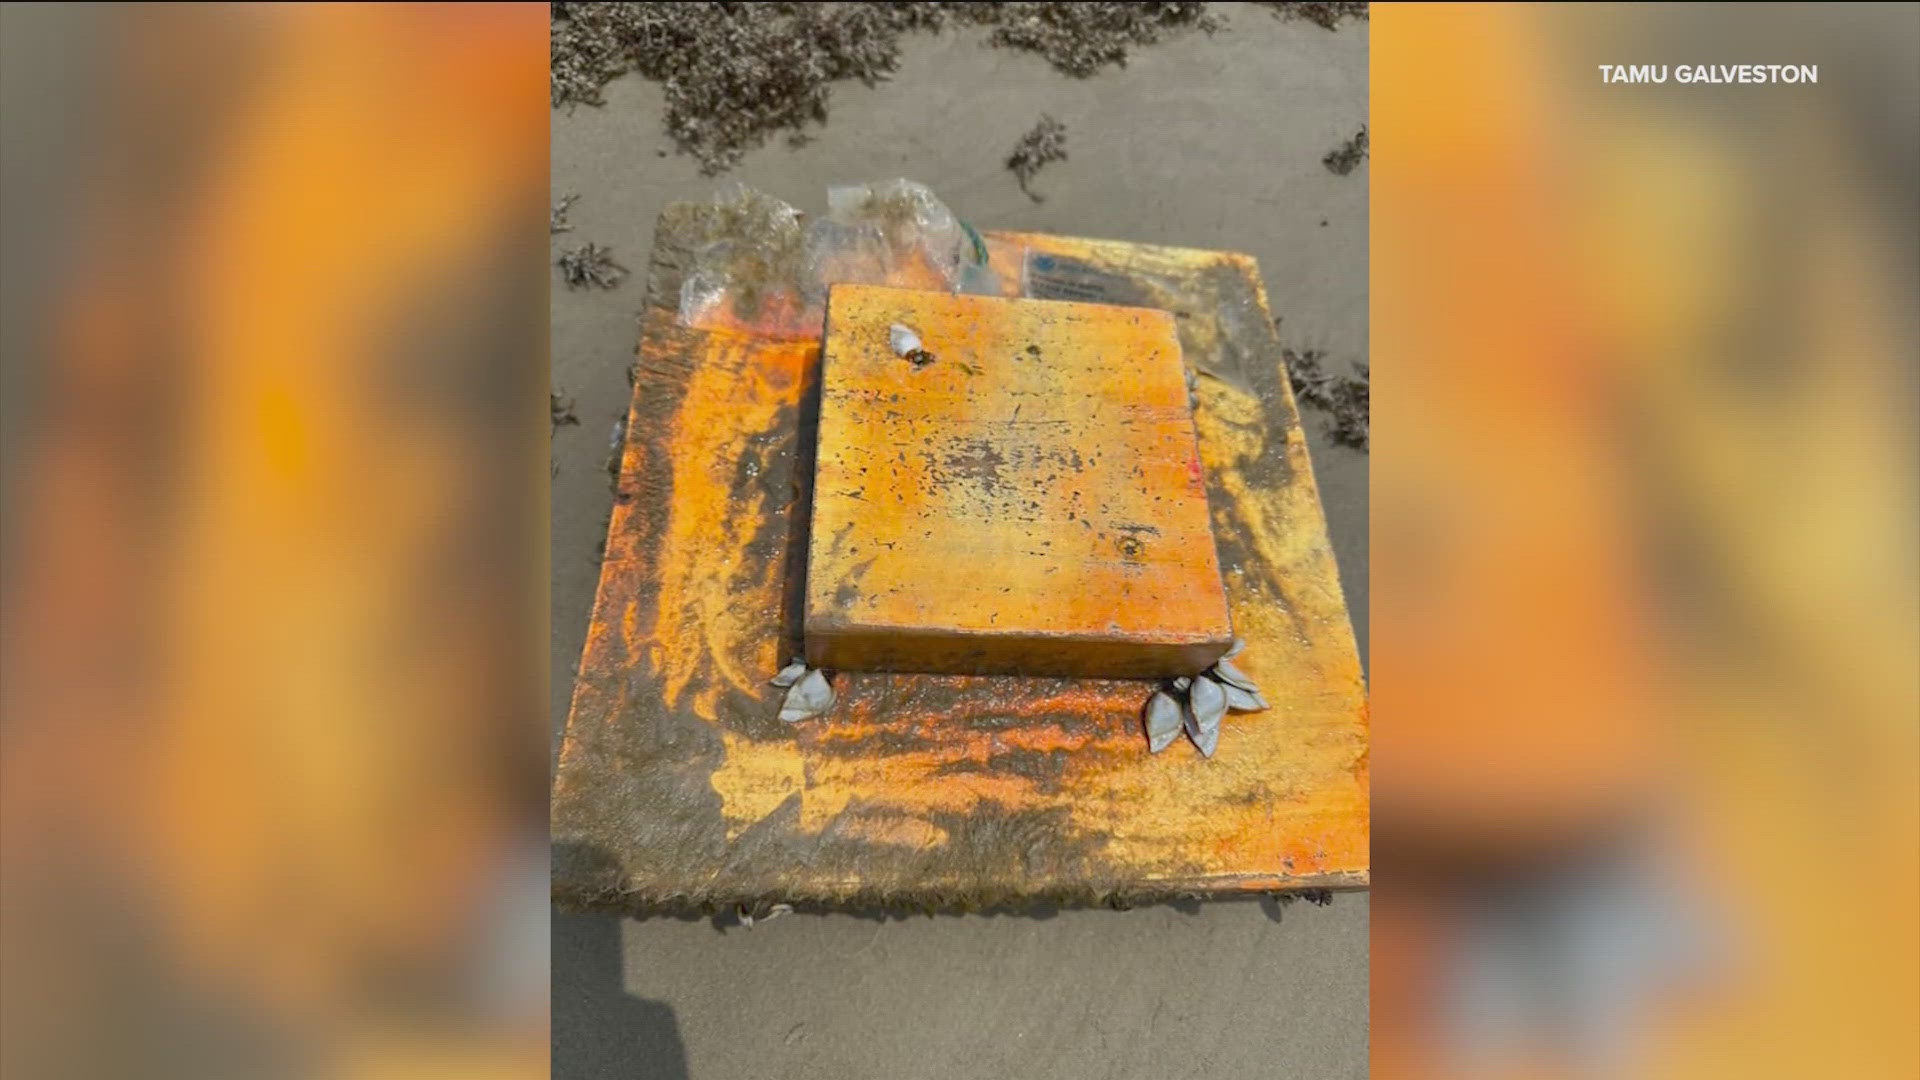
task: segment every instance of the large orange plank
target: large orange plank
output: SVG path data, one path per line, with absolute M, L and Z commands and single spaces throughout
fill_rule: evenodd
M 1037 297 L 1159 308 L 1174 313 L 1184 358 L 1202 371 L 1193 412 L 1221 571 L 1234 628 L 1249 644 L 1236 662 L 1260 683 L 1273 709 L 1227 717 L 1218 756 L 1209 761 L 1183 741 L 1158 756 L 1147 754 L 1139 717 L 1147 682 L 843 672 L 830 714 L 794 725 L 777 721 L 781 691 L 765 681 L 799 650 L 820 339 L 803 328 L 688 329 L 674 317 L 683 237 L 699 207 L 675 206 L 657 228 L 652 307 L 643 322 L 634 396 L 600 587 L 577 680 L 553 795 L 554 893 L 563 906 L 643 911 L 764 902 L 941 907 L 1037 902 L 1132 903 L 1162 897 L 1364 885 L 1368 877 L 1368 724 L 1365 686 L 1294 404 L 1253 260 L 1239 255 L 1024 234 L 986 235 L 1000 279 Z
M 831 291 L 827 313 L 804 634 L 809 663 L 833 669 L 1140 677 L 1199 673 L 1226 651 L 1232 641 L 1174 316 L 1152 309 L 840 284 Z M 920 344 L 909 356 L 894 346 L 896 326 Z

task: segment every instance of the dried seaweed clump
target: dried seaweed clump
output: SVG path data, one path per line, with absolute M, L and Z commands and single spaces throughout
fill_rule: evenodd
M 1036 202 L 1043 202 L 1045 197 L 1030 190 L 1029 182 L 1047 163 L 1066 159 L 1068 155 L 1065 146 L 1066 126 L 1048 114 L 1042 114 L 1037 124 L 1019 139 L 1005 166 L 1015 173 L 1022 191 Z
M 572 227 L 568 220 L 571 207 L 580 197 L 576 194 L 564 194 L 550 208 L 550 236 L 571 231 Z
M 1369 4 L 1365 2 L 1262 2 L 1258 5 L 1269 8 L 1275 16 L 1288 21 L 1301 20 L 1309 21 L 1327 30 L 1335 30 L 1343 20 L 1369 21 Z
M 1085 78 L 1110 65 L 1125 66 L 1131 48 L 1156 44 L 1171 33 L 1194 28 L 1211 34 L 1223 25 L 1217 17 L 1208 13 L 1205 2 L 1116 3 L 1106 2 L 1021 2 L 1013 3 L 953 5 L 963 8 L 966 21 L 995 27 L 988 41 L 994 46 L 1036 52 L 1062 73 Z
M 605 103 L 599 91 L 609 81 L 631 68 L 629 41 L 645 31 L 645 5 L 622 3 L 578 3 L 556 2 L 550 4 L 550 105 L 584 103 L 598 105 Z
M 666 127 L 680 149 L 695 156 L 709 175 L 727 170 L 776 131 L 802 132 L 808 123 L 825 122 L 829 83 L 850 78 L 872 85 L 894 70 L 900 32 L 939 20 L 938 5 L 867 3 L 553 3 L 550 24 L 550 91 L 552 104 L 602 104 L 601 89 L 611 78 L 630 70 L 666 86 Z
M 1273 898 L 1282 909 L 1299 901 L 1305 901 L 1315 906 L 1322 907 L 1330 906 L 1333 902 L 1333 891 L 1328 888 L 1311 888 L 1274 894 Z
M 1367 126 L 1363 124 L 1353 136 L 1331 151 L 1323 159 L 1323 164 L 1334 174 L 1344 176 L 1350 174 L 1369 154 L 1369 138 Z
M 590 242 L 564 251 L 556 261 L 566 285 L 572 289 L 591 287 L 605 289 L 616 288 L 627 275 L 627 269 L 612 258 L 609 248 Z
M 1363 451 L 1370 447 L 1370 366 L 1363 362 L 1355 365 L 1357 377 L 1332 375 L 1323 370 L 1324 351 L 1311 349 L 1298 352 L 1283 348 L 1283 356 L 1295 395 L 1300 402 L 1330 413 L 1333 422 L 1328 430 L 1335 441 Z
M 993 27 L 989 44 L 1039 53 L 1065 74 L 1087 76 L 1110 64 L 1124 64 L 1131 48 L 1152 44 L 1181 28 L 1216 29 L 1220 22 L 1199 2 L 1095 3 L 844 2 L 831 4 L 775 3 L 560 3 L 550 5 L 550 95 L 552 105 L 603 104 L 602 87 L 616 76 L 632 70 L 666 87 L 666 128 L 680 150 L 697 158 L 708 176 L 726 171 L 775 133 L 786 130 L 795 141 L 804 140 L 807 125 L 826 121 L 830 83 L 846 79 L 874 85 L 895 71 L 901 34 L 956 25 Z

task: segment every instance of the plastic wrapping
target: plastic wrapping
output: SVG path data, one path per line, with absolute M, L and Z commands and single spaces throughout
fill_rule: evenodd
M 901 179 L 882 183 L 838 186 L 828 189 L 829 213 L 815 233 L 815 254 L 823 280 L 965 292 L 998 291 L 986 267 L 987 251 L 983 240 L 922 185 Z
M 680 287 L 680 321 L 693 327 L 742 329 L 781 338 L 819 335 L 827 289 L 838 282 L 999 295 L 1001 283 L 989 267 L 986 242 L 921 183 L 898 179 L 879 183 L 836 186 L 828 190 L 828 214 L 809 220 L 792 206 L 735 182 L 722 187 L 705 219 L 706 229 Z
M 709 208 L 698 218 L 700 234 L 692 243 L 691 258 L 680 286 L 679 313 L 681 322 L 693 327 L 746 329 L 788 335 L 798 328 L 817 324 L 820 298 L 813 296 L 813 278 L 808 251 L 808 230 L 802 213 L 784 202 L 734 181 L 721 186 Z

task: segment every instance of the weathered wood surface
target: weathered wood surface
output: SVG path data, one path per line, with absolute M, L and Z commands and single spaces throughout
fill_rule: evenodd
M 1184 740 L 1156 757 L 1146 752 L 1139 714 L 1150 685 L 1135 681 L 842 673 L 830 715 L 791 726 L 776 719 L 781 692 L 766 680 L 799 649 L 810 457 L 818 400 L 819 338 L 679 326 L 673 308 L 683 256 L 673 239 L 692 208 L 674 207 L 663 216 L 600 587 L 579 671 L 552 800 L 554 898 L 565 906 L 647 911 L 768 902 L 933 908 L 1056 903 L 1142 902 L 1162 897 L 1364 885 L 1368 879 L 1368 717 L 1365 688 L 1298 419 L 1254 261 L 1241 255 L 1025 234 L 988 234 L 988 251 L 1010 294 L 1163 308 L 1175 314 L 1186 359 L 1201 370 L 1194 416 L 1233 626 L 1249 644 L 1236 663 L 1261 685 L 1273 709 L 1227 717 L 1218 757 L 1206 761 Z
M 1229 648 L 1232 638 L 1174 316 L 1155 309 L 840 284 L 827 305 L 819 427 L 806 579 L 805 648 L 811 666 L 845 670 L 1143 678 L 1199 673 Z M 915 354 L 904 357 L 891 340 L 895 326 L 912 332 Z

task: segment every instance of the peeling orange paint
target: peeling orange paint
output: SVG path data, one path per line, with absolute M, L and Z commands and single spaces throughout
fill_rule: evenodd
M 761 621 L 764 611 L 778 609 L 781 591 L 778 561 L 754 565 L 744 550 L 754 531 L 775 511 L 757 492 L 742 501 L 734 499 L 733 477 L 753 435 L 770 429 L 780 411 L 796 407 L 805 371 L 818 358 L 817 342 L 762 344 L 753 339 L 728 335 L 714 338 L 716 349 L 696 369 L 672 431 L 674 500 L 657 570 L 661 591 L 649 640 L 656 646 L 666 703 L 673 708 L 695 676 L 711 676 L 740 691 L 754 693 L 767 676 L 748 672 L 748 664 L 758 661 L 767 640 Z M 700 714 L 713 718 L 713 697 L 706 696 Z
M 1207 513 L 1176 321 L 1168 312 L 1136 307 L 976 296 L 841 284 L 829 296 L 806 610 L 806 649 L 812 664 L 863 669 L 1150 677 L 1197 673 L 1225 652 L 1233 638 Z M 890 340 L 893 326 L 910 326 L 923 345 L 919 360 L 903 359 Z

